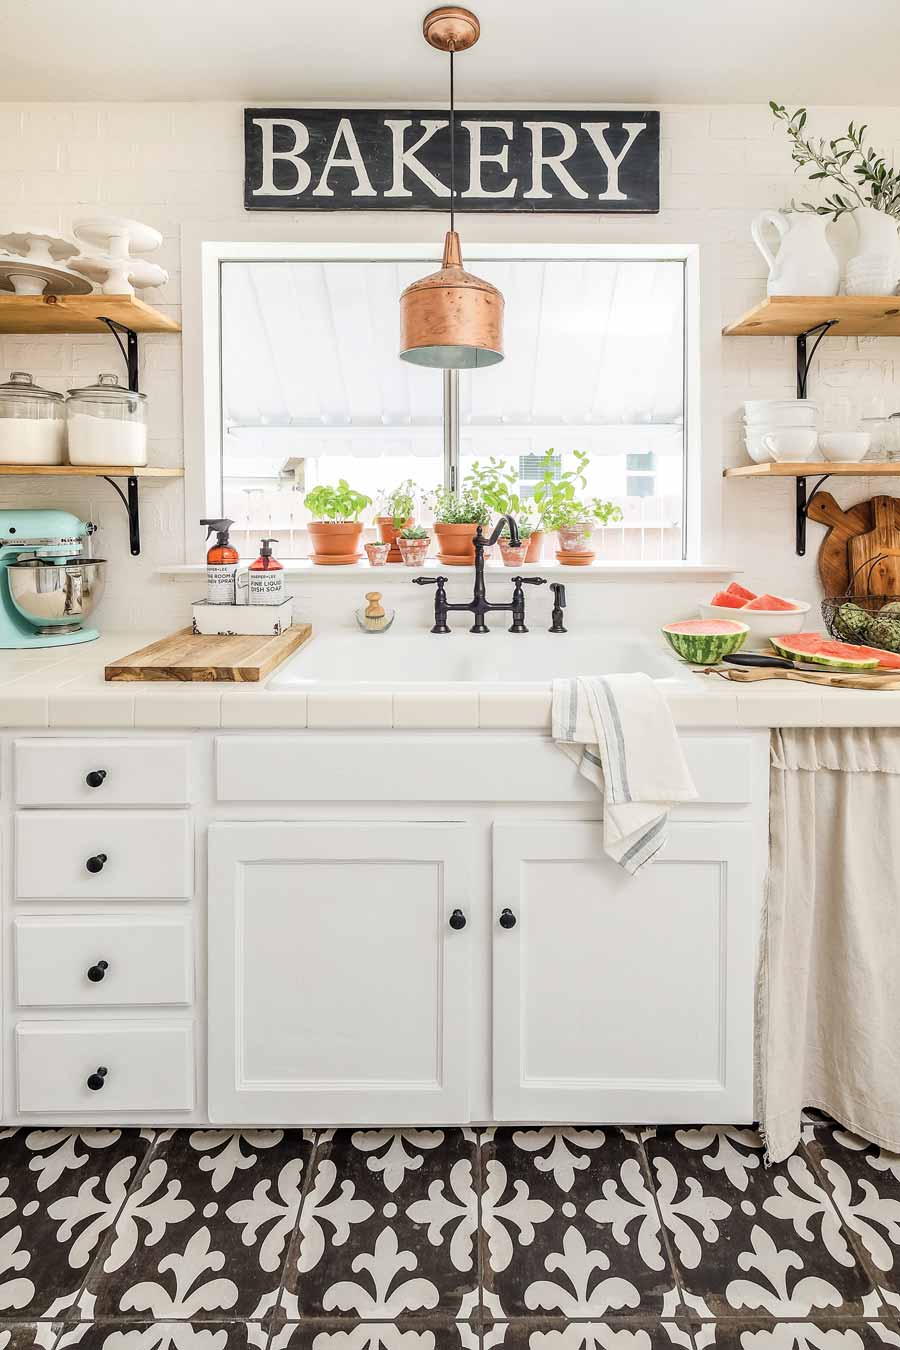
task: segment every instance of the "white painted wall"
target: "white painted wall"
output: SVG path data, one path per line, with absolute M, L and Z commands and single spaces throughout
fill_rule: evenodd
M 219 221 L 218 237 L 227 237 L 227 221 L 243 222 L 241 104 L 0 104 L 0 219 L 69 228 L 73 218 L 91 209 L 137 216 L 163 229 L 165 242 L 157 258 L 172 274 L 166 287 L 145 296 L 180 317 L 180 234 L 186 223 Z M 720 256 L 722 322 L 755 304 L 764 291 L 764 266 L 749 238 L 749 222 L 759 208 L 784 206 L 794 194 L 806 195 L 805 184 L 793 177 L 786 140 L 762 105 L 662 109 L 662 213 L 628 222 L 635 243 L 663 232 L 671 241 L 710 243 Z M 68 508 L 101 524 L 97 552 L 111 561 L 108 589 L 98 619 L 106 627 L 184 623 L 196 585 L 158 577 L 156 568 L 183 560 L 183 488 L 180 481 L 143 490 L 143 556 L 129 558 L 124 509 L 103 481 L 43 481 L 0 480 L 0 505 L 53 505 Z M 814 555 L 821 529 L 810 526 L 811 554 L 802 561 L 793 556 L 792 483 L 723 483 L 723 557 L 741 567 L 749 585 L 815 599 Z M 707 445 L 705 452 L 730 464 L 743 461 L 737 423 L 743 398 L 793 396 L 794 343 L 781 339 L 745 338 L 722 342 L 721 444 Z M 11 369 L 29 369 L 40 383 L 60 391 L 122 367 L 111 338 L 0 337 L 0 379 Z M 884 391 L 890 407 L 900 408 L 900 340 L 830 339 L 810 377 L 814 396 L 832 389 Z M 142 387 L 150 398 L 151 462 L 178 465 L 183 455 L 181 357 L 179 339 L 152 336 L 142 343 Z M 277 221 L 296 240 L 438 241 L 445 223 L 439 215 L 300 214 Z M 488 242 L 592 242 L 621 236 L 624 221 L 609 217 L 463 217 L 464 236 Z M 600 621 L 630 611 L 675 618 L 707 583 L 592 583 L 590 609 Z M 873 141 L 889 154 L 900 145 L 899 108 L 814 108 L 809 115 L 812 131 L 834 136 L 852 119 L 869 121 Z M 870 495 L 877 485 L 862 479 L 831 486 L 845 504 Z

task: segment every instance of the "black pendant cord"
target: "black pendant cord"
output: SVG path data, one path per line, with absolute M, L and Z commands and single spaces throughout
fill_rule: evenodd
M 450 229 L 452 233 L 455 228 L 455 112 L 454 87 L 454 53 L 451 49 L 450 54 Z

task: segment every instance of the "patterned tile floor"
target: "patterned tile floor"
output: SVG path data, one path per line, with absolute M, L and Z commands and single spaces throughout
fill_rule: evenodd
M 596 1350 L 867 1350 L 900 1345 L 900 1157 L 876 1149 L 822 1118 L 806 1123 L 800 1149 L 784 1164 L 766 1169 L 757 1133 L 744 1128 L 281 1131 L 8 1130 L 0 1132 L 0 1350 L 102 1350 Z

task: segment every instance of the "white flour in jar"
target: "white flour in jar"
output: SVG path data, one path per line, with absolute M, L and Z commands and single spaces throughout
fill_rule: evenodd
M 66 424 L 63 418 L 44 418 L 0 417 L 0 464 L 61 464 L 65 462 Z
M 77 464 L 144 466 L 147 461 L 147 430 L 146 423 L 94 416 L 87 414 L 73 413 L 68 416 L 68 447 L 70 463 Z

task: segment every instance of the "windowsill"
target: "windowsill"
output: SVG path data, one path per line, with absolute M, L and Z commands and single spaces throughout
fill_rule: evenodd
M 618 578 L 676 580 L 698 576 L 736 576 L 745 570 L 732 564 L 676 561 L 595 562 L 588 566 L 566 566 L 552 560 L 510 568 L 493 561 L 485 563 L 485 574 L 489 576 L 508 576 L 516 573 L 598 581 Z M 447 567 L 431 557 L 422 567 L 410 568 L 402 564 L 391 564 L 374 568 L 366 561 L 344 566 L 323 566 L 312 563 L 309 559 L 282 561 L 286 576 L 326 581 L 357 580 L 361 574 L 374 576 L 380 584 L 403 583 L 420 574 L 444 574 L 450 577 L 472 575 L 472 565 Z M 157 569 L 157 574 L 173 581 L 191 581 L 205 574 L 205 563 L 166 565 Z M 241 566 L 247 566 L 252 559 L 244 559 Z

